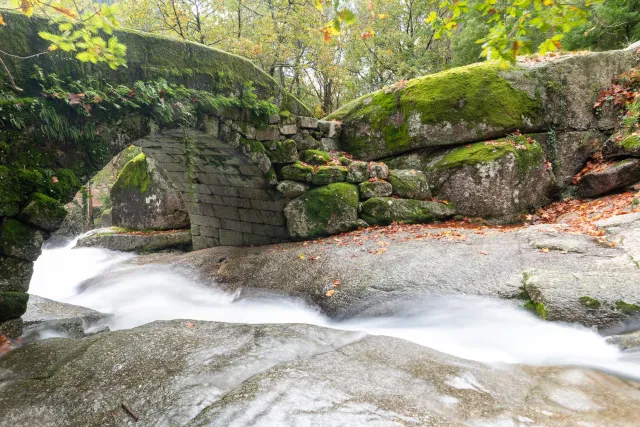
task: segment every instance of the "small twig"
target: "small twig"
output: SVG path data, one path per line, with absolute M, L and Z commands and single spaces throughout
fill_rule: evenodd
M 138 416 L 135 415 L 132 410 L 127 407 L 124 403 L 121 403 L 121 406 L 124 411 L 136 422 L 138 421 Z
M 5 63 L 0 56 L 0 63 L 4 69 L 9 79 L 11 85 L 14 91 L 21 92 L 24 90 L 19 87 L 16 84 L 11 73 Z
M 21 56 L 13 54 L 11 54 L 2 50 L 0 50 L 0 54 L 19 59 L 24 60 L 30 59 L 39 56 L 50 53 L 50 51 L 49 50 L 30 55 L 26 56 Z

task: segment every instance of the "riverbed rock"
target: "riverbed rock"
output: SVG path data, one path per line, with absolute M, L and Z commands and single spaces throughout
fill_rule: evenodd
M 625 50 L 573 55 L 564 55 L 537 63 L 520 63 L 508 68 L 491 61 L 457 68 L 397 83 L 344 105 L 327 118 L 342 121 L 342 149 L 363 160 L 379 159 L 421 148 L 461 144 L 505 136 L 517 130 L 524 132 L 582 129 L 612 129 L 616 119 L 614 111 L 603 111 L 597 116 L 592 106 L 602 90 L 610 87 L 612 77 L 626 71 L 639 62 L 634 47 Z
M 192 243 L 191 231 L 187 230 L 174 230 L 162 232 L 148 233 L 138 233 L 134 234 L 125 232 L 121 232 L 117 229 L 103 231 L 83 237 L 77 241 L 76 247 L 97 247 L 111 250 L 129 252 L 149 252 L 175 248 L 180 249 L 188 248 Z
M 369 225 L 378 224 L 385 225 L 393 222 L 408 223 L 417 223 L 430 222 L 451 217 L 456 213 L 455 208 L 449 205 L 437 202 L 417 200 L 386 197 L 375 197 L 369 199 L 362 204 L 362 217 Z
M 185 228 L 190 224 L 187 210 L 180 194 L 173 186 L 155 160 L 146 157 L 143 152 L 126 164 L 120 173 L 117 180 L 111 189 L 111 197 L 113 206 L 111 211 L 112 223 L 116 226 L 138 230 L 163 230 Z
M 495 367 L 450 356 L 400 339 L 300 325 L 249 325 L 177 320 L 168 322 L 156 322 L 133 329 L 106 333 L 83 339 L 47 339 L 12 351 L 0 360 L 0 409 L 5 425 L 72 426 L 107 425 L 241 425 L 245 426 L 352 425 L 518 425 L 522 424 L 560 426 L 594 423 L 601 425 L 633 425 L 639 423 L 637 391 L 633 384 L 597 372 L 574 368 L 539 368 L 511 365 Z
M 578 187 L 578 193 L 583 197 L 594 197 L 634 183 L 640 181 L 640 159 L 625 159 L 615 163 L 603 170 L 597 170 L 589 172 L 581 177 Z
M 426 175 L 421 171 L 413 169 L 392 169 L 388 179 L 393 187 L 393 194 L 401 198 L 425 200 L 431 198 L 431 194 Z
M 561 227 L 535 226 L 512 229 L 490 229 L 476 231 L 452 228 L 394 232 L 390 235 L 380 234 L 380 230 L 360 230 L 357 244 L 345 244 L 349 239 L 341 239 L 339 245 L 331 238 L 305 243 L 287 243 L 278 245 L 278 249 L 218 247 L 183 255 L 154 254 L 135 259 L 139 263 L 164 263 L 194 270 L 202 279 L 220 284 L 232 292 L 251 293 L 253 289 L 298 296 L 319 307 L 334 318 L 388 314 L 385 307 L 398 301 L 414 301 L 440 295 L 474 295 L 506 299 L 520 305 L 534 298 L 536 303 L 543 304 L 548 320 L 582 323 L 589 326 L 610 327 L 634 319 L 634 314 L 616 306 L 617 301 L 640 306 L 637 289 L 640 273 L 634 258 L 639 256 L 640 221 L 629 221 L 627 225 L 611 226 L 604 235 L 613 242 L 628 238 L 628 246 L 621 244 L 609 246 L 590 236 L 564 232 Z M 325 297 L 327 284 L 337 279 L 342 280 L 334 295 Z M 584 296 L 595 299 L 601 304 L 597 310 L 584 304 Z M 532 294 L 523 294 L 524 283 Z M 305 253 L 305 259 L 298 259 L 296 254 Z M 636 240 L 631 239 L 636 231 Z
M 299 238 L 307 238 L 339 233 L 351 230 L 357 227 L 359 198 L 358 189 L 355 185 L 346 183 L 337 183 L 313 189 L 288 203 L 284 210 L 290 235 Z
M 460 215 L 501 218 L 508 219 L 534 208 L 540 207 L 549 201 L 553 185 L 553 174 L 546 162 L 542 148 L 538 142 L 526 136 L 514 136 L 491 142 L 480 142 L 439 152 L 433 155 L 425 172 L 432 192 L 437 198 L 452 202 Z

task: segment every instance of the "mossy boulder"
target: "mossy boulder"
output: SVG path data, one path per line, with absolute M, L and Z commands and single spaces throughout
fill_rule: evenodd
M 359 202 L 358 189 L 355 185 L 346 183 L 335 183 L 326 186 L 313 189 L 293 200 L 286 206 L 284 212 L 287 219 L 287 225 L 290 235 L 297 238 L 309 238 L 334 234 L 348 231 L 357 227 Z
M 359 184 L 360 196 L 362 200 L 368 199 L 374 197 L 384 197 L 391 196 L 392 192 L 392 186 L 389 182 L 385 181 L 368 181 Z
M 334 112 L 327 118 L 343 121 L 342 148 L 357 157 L 366 160 L 377 159 L 419 148 L 442 145 L 452 145 L 502 136 L 516 130 L 536 130 L 544 128 L 542 101 L 535 95 L 515 86 L 510 78 L 509 70 L 494 62 L 485 62 L 417 78 L 404 83 L 399 83 L 353 101 Z
M 369 224 L 375 224 L 386 225 L 393 222 L 410 223 L 421 223 L 444 219 L 452 216 L 456 214 L 454 207 L 443 203 L 427 201 L 386 197 L 375 197 L 365 201 L 362 205 L 362 218 Z
M 318 150 L 306 150 L 301 153 L 301 160 L 306 163 L 313 165 L 323 165 L 327 163 L 331 160 L 331 156 L 329 152 Z
M 553 175 L 540 144 L 527 136 L 517 135 L 496 141 L 480 142 L 435 153 L 431 156 L 427 167 L 424 171 L 433 194 L 440 199 L 451 201 L 461 215 L 497 218 L 505 220 L 511 220 L 526 211 L 548 203 L 554 183 Z
M 29 294 L 24 292 L 0 292 L 0 322 L 18 318 L 26 312 L 28 300 L 29 300 Z
M 413 169 L 396 169 L 391 171 L 388 180 L 393 187 L 393 194 L 401 198 L 414 199 L 418 199 L 422 200 L 431 198 L 431 194 L 426 175 L 421 171 Z
M 33 262 L 0 255 L 0 291 L 10 291 L 27 292 L 33 271 Z
M 0 254 L 1 254 L 29 261 L 35 261 L 41 253 L 41 247 L 45 239 L 44 234 L 39 230 L 14 219 L 10 218 L 5 218 L 0 224 Z
M 347 181 L 353 183 L 359 183 L 367 181 L 369 178 L 368 163 L 361 161 L 352 161 L 348 166 Z
M 112 202 L 111 216 L 113 225 L 136 230 L 164 230 L 185 228 L 190 224 L 188 212 L 180 194 L 172 185 L 166 174 L 154 160 L 141 153 L 128 162 L 120 172 L 116 181 L 112 187 L 110 194 Z
M 55 231 L 59 228 L 67 214 L 65 208 L 57 200 L 39 193 L 35 193 L 29 203 L 20 213 L 19 219 L 26 223 L 46 231 L 51 232 Z
M 284 180 L 290 180 L 306 182 L 311 182 L 313 176 L 314 170 L 312 166 L 305 164 L 299 161 L 298 161 L 290 165 L 284 166 L 280 171 L 280 178 Z
M 348 169 L 343 166 L 328 165 L 330 166 L 321 166 L 317 169 L 313 175 L 312 180 L 312 184 L 317 185 L 325 185 L 333 183 L 346 181 Z
M 582 176 L 578 185 L 578 192 L 581 197 L 595 197 L 625 186 L 633 184 L 640 181 L 640 159 L 633 158 L 619 161 L 605 169 L 592 171 Z
M 263 143 L 267 151 L 266 152 L 272 163 L 290 163 L 295 162 L 298 158 L 297 146 L 294 140 L 289 139 L 284 141 L 275 141 Z

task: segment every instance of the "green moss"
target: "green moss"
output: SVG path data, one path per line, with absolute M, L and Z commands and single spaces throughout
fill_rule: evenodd
M 342 156 L 343 157 L 339 157 L 339 161 L 341 165 L 348 166 L 354 161 L 346 157 Z
M 627 315 L 631 315 L 640 314 L 640 306 L 633 304 L 627 303 L 621 300 L 619 300 L 615 302 L 615 306 L 617 310 Z
M 579 299 L 580 304 L 588 308 L 593 309 L 597 309 L 601 307 L 601 302 L 589 296 L 584 296 Z
M 640 136 L 636 135 L 629 135 L 617 144 L 621 147 L 626 150 L 632 151 L 640 149 Z
M 358 189 L 355 185 L 346 183 L 335 183 L 313 189 L 303 194 L 299 198 L 304 204 L 307 221 L 312 225 L 307 237 L 314 237 L 328 235 L 327 228 L 329 223 L 333 222 L 337 218 L 341 218 L 349 216 L 357 208 L 359 201 Z
M 317 185 L 325 185 L 333 183 L 338 182 L 346 181 L 348 170 L 345 166 L 321 166 L 314 174 L 312 178 L 312 184 Z
M 285 166 L 281 169 L 280 174 L 281 179 L 288 180 L 300 181 L 305 182 L 311 182 L 313 177 L 314 169 L 312 166 L 304 164 L 298 161 L 293 164 Z
M 455 211 L 452 206 L 446 205 L 441 203 L 426 201 L 407 199 L 399 199 L 388 197 L 374 197 L 369 199 L 362 204 L 362 216 L 364 220 L 370 224 L 388 225 L 393 222 L 410 223 L 423 223 L 445 218 L 454 215 Z
M 442 157 L 434 166 L 437 169 L 449 169 L 458 168 L 465 165 L 487 164 L 502 158 L 508 155 L 513 155 L 520 173 L 525 174 L 532 169 L 541 165 L 544 159 L 544 153 L 542 147 L 538 142 L 523 135 L 513 135 L 488 144 L 484 142 L 480 142 L 463 146 L 446 151 Z
M 331 160 L 331 155 L 327 152 L 319 150 L 306 150 L 301 153 L 301 160 L 306 163 L 313 165 L 321 165 L 325 164 Z
M 55 231 L 66 216 L 67 212 L 63 205 L 58 201 L 48 196 L 38 193 L 33 193 L 31 200 L 25 208 L 20 213 L 20 219 L 25 222 L 48 231 Z
M 27 305 L 29 297 L 29 294 L 21 292 L 0 292 L 0 322 L 18 318 L 26 312 Z
M 268 149 L 266 152 L 270 160 L 274 163 L 288 163 L 293 162 L 298 158 L 296 142 L 290 139 L 283 141 L 279 141 L 267 142 L 263 143 Z
M 348 126 L 349 120 L 362 121 L 370 124 L 373 129 L 381 133 L 390 152 L 401 152 L 411 147 L 411 138 L 408 133 L 408 121 L 418 118 L 421 124 L 430 125 L 448 122 L 454 125 L 464 123 L 465 127 L 476 128 L 481 124 L 510 131 L 522 128 L 526 119 L 535 120 L 541 111 L 541 103 L 539 99 L 533 99 L 524 91 L 514 88 L 503 76 L 506 71 L 501 65 L 495 62 L 485 62 L 421 77 L 408 81 L 405 86 L 399 85 L 384 89 L 351 102 L 330 115 L 327 119 L 341 120 Z M 347 141 L 351 152 L 357 152 L 366 148 L 369 139 L 365 136 L 358 136 L 354 141 Z
M 125 165 L 118 175 L 117 179 L 112 188 L 114 190 L 121 191 L 136 190 L 144 194 L 148 189 L 150 181 L 147 162 L 145 153 L 140 153 Z
M 539 302 L 535 302 L 531 300 L 530 300 L 524 304 L 524 308 L 525 308 L 534 312 L 538 314 L 541 318 L 546 320 L 547 318 L 547 312 L 546 308 L 544 304 Z
M 33 236 L 33 231 L 31 228 L 17 220 L 11 218 L 4 221 L 0 230 L 0 252 L 7 254 L 12 254 L 12 248 L 22 248 L 27 246 L 31 243 Z

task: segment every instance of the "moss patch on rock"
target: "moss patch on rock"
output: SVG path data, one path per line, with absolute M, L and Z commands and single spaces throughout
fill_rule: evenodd
M 34 193 L 30 202 L 20 213 L 20 220 L 44 230 L 52 232 L 58 229 L 60 225 L 66 216 L 67 212 L 62 204 L 56 200 L 40 193 Z
M 148 171 L 148 166 L 146 156 L 144 153 L 140 153 L 125 165 L 118 175 L 117 179 L 112 188 L 118 191 L 122 191 L 134 189 L 144 194 L 148 190 L 150 183 L 150 179 Z
M 312 166 L 303 163 L 298 161 L 293 164 L 283 167 L 280 171 L 280 178 L 284 180 L 290 180 L 306 182 L 311 182 L 313 177 L 314 169 Z
M 640 306 L 620 300 L 619 300 L 615 302 L 616 311 L 617 310 L 627 315 L 639 315 L 640 313 Z
M 540 317 L 545 320 L 547 319 L 548 314 L 545 306 L 544 303 L 539 302 L 535 302 L 531 300 L 529 300 L 524 304 L 524 308 L 525 308 L 535 313 Z
M 362 217 L 367 223 L 372 224 L 386 225 L 393 222 L 410 223 L 416 223 L 429 222 L 446 218 L 455 215 L 455 210 L 452 206 L 437 202 L 426 201 L 407 199 L 399 199 L 388 197 L 373 197 L 366 201 L 362 205 Z
M 346 181 L 348 171 L 347 167 L 343 166 L 320 166 L 314 174 L 312 178 L 312 183 L 315 185 L 325 185 L 333 183 Z
M 262 144 L 267 147 L 267 151 L 266 152 L 271 162 L 276 163 L 289 163 L 294 162 L 298 159 L 297 146 L 294 140 L 289 139 L 284 141 L 266 142 Z
M 596 299 L 589 296 L 584 296 L 579 299 L 580 304 L 590 309 L 597 309 L 601 307 L 601 302 Z
M 287 225 L 291 236 L 301 238 L 308 238 L 329 235 L 348 231 L 357 227 L 359 198 L 357 188 L 354 184 L 342 183 L 335 183 L 326 186 L 313 189 L 293 200 L 286 206 L 284 211 L 287 218 Z
M 26 312 L 29 295 L 28 293 L 20 292 L 0 292 L 0 322 L 12 319 L 18 318 Z
M 324 151 L 318 150 L 306 150 L 301 153 L 301 160 L 306 163 L 313 165 L 323 165 L 330 161 L 331 157 L 330 153 Z
M 536 141 L 524 135 L 513 135 L 506 138 L 488 142 L 480 142 L 456 148 L 446 151 L 439 161 L 432 166 L 437 169 L 451 169 L 466 165 L 485 164 L 490 163 L 511 154 L 515 157 L 516 163 L 521 174 L 525 174 L 534 167 L 539 166 L 544 157 L 544 153 L 541 145 Z
M 485 62 L 421 77 L 389 87 L 351 102 L 327 117 L 344 122 L 346 150 L 360 157 L 368 150 L 375 150 L 378 155 L 396 154 L 421 146 L 449 144 L 464 142 L 473 137 L 473 133 L 477 130 L 476 140 L 483 139 L 483 129 L 498 129 L 505 133 L 527 127 L 527 123 L 538 121 L 541 110 L 541 101 L 522 90 L 516 89 L 504 76 L 508 71 L 495 62 Z M 426 140 L 420 126 L 460 126 L 470 135 L 464 141 L 430 141 L 428 134 Z M 357 123 L 364 124 L 372 131 L 368 134 L 358 129 L 350 131 L 350 127 L 358 127 Z M 421 141 L 414 139 L 419 133 Z M 370 135 L 380 136 L 379 140 Z

